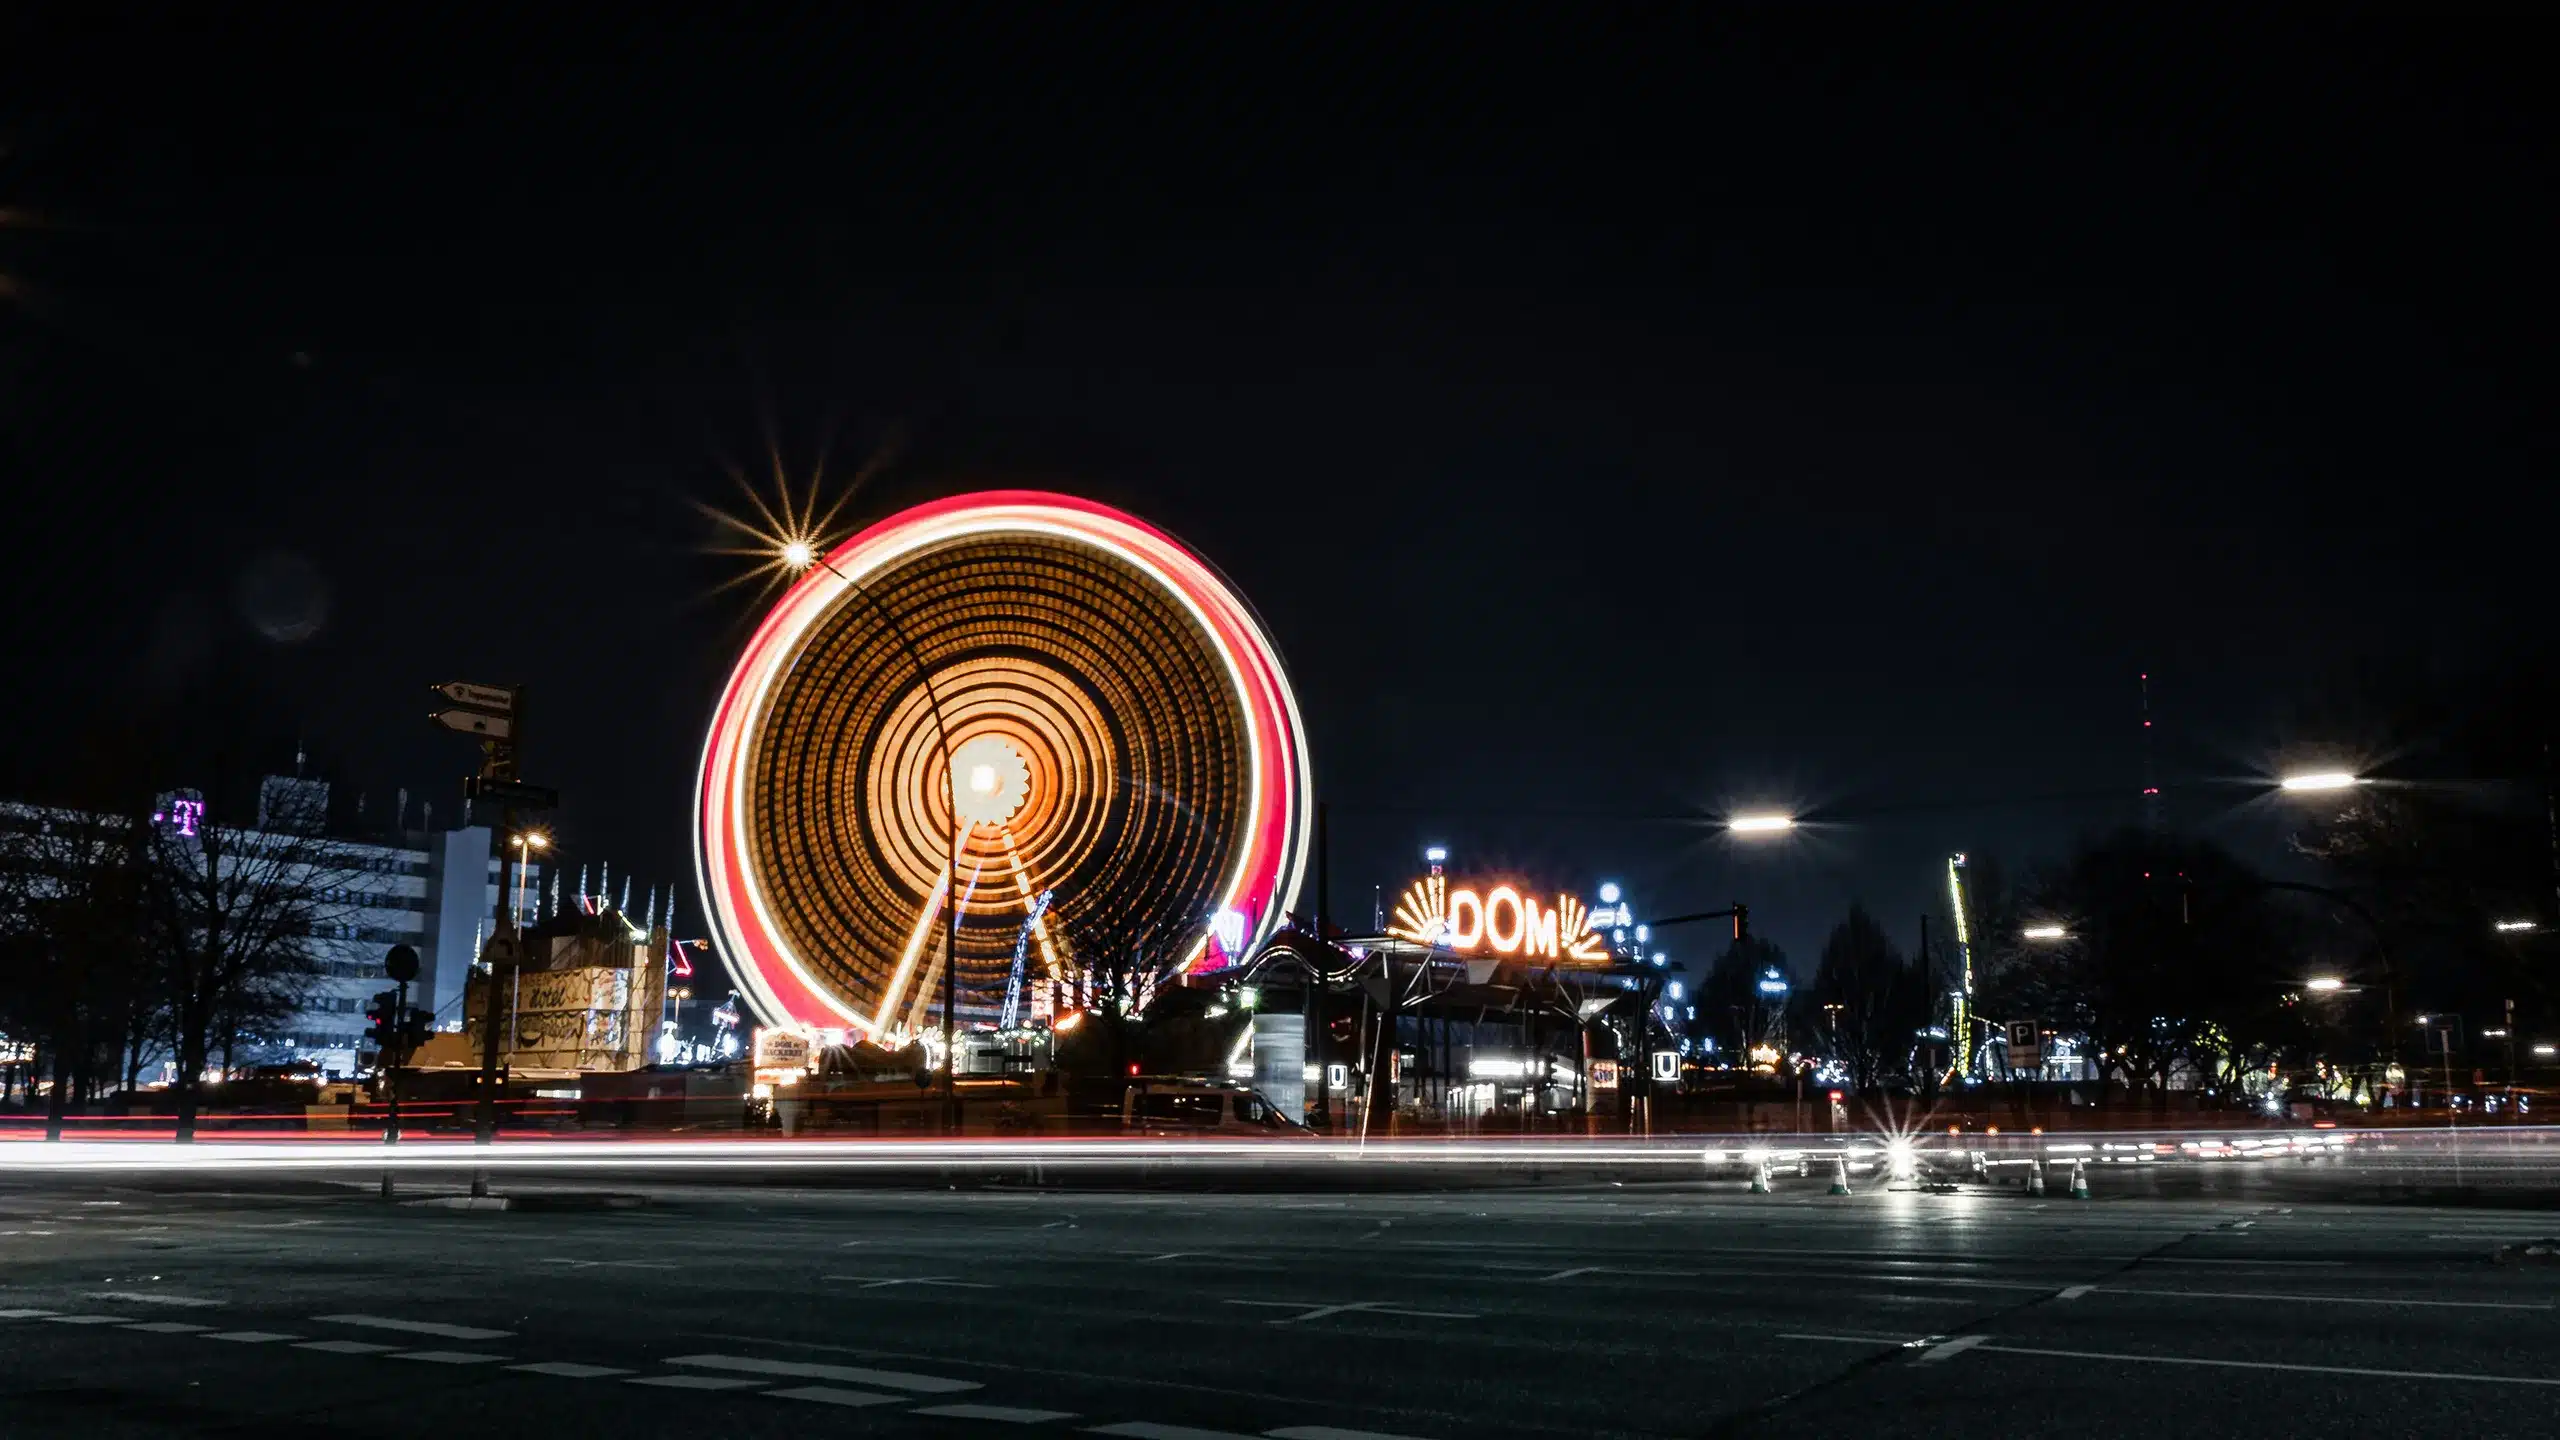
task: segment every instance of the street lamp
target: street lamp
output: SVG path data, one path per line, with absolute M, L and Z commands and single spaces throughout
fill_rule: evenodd
M 2319 993 L 2334 993 L 2345 989 L 2345 982 L 2340 978 L 2333 976 L 2312 977 L 2304 982 L 2304 989 Z
M 2494 922 L 2494 929 L 2501 933 L 2510 933 L 2531 932 L 2538 928 L 2537 922 L 2531 920 L 2515 919 Z
M 2024 928 L 2021 932 L 2023 938 L 2033 941 L 2048 942 L 2064 940 L 2069 938 L 2069 933 L 2065 927 L 2057 924 L 2043 924 Z
M 1769 813 L 1732 816 L 1727 823 L 1728 831 L 1737 834 L 1765 834 L 1783 832 L 1792 829 L 1795 823 L 1793 817 L 1786 814 Z
M 529 859 L 532 852 L 547 849 L 550 842 L 548 834 L 538 831 L 517 833 L 510 841 L 519 851 L 516 868 L 517 892 L 515 898 L 515 925 L 520 931 L 524 926 L 524 896 L 526 873 L 529 867 Z
M 2349 772 L 2339 771 L 2322 771 L 2297 773 L 2284 776 L 2279 781 L 2280 789 L 2291 792 L 2320 792 L 2346 790 L 2363 783 L 2361 778 Z

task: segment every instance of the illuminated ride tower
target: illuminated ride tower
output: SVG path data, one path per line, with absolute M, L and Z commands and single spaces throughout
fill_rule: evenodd
M 1949 1036 L 1954 1047 L 1948 1076 L 1950 1080 L 1975 1078 L 1976 1057 L 1980 1048 L 1974 1039 L 1971 1002 L 1974 986 L 1971 901 L 1967 856 L 1961 852 L 1951 854 L 1946 865 L 1958 964 L 1958 986 L 1951 992 Z
M 962 1017 L 992 1026 L 1006 1008 L 1021 951 L 1029 984 L 1012 1003 L 1035 1017 L 1073 994 L 1098 967 L 1139 971 L 1140 990 L 1185 971 L 1225 967 L 1258 950 L 1295 902 L 1313 825 L 1305 731 L 1277 654 L 1250 608 L 1208 564 L 1165 533 L 1121 512 L 1067 495 L 1003 490 L 958 496 L 905 510 L 820 553 L 756 628 L 722 695 L 702 752 L 695 831 L 697 869 L 718 948 L 763 1022 L 902 1044 Z

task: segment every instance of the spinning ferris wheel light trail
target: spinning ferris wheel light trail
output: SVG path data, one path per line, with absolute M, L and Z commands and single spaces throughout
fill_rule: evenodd
M 1204 561 L 1167 535 L 1123 513 L 1069 496 L 1012 490 L 959 496 L 895 514 L 835 546 L 791 536 L 810 562 L 763 619 L 738 660 L 706 736 L 696 802 L 697 867 L 719 947 L 749 1004 L 767 1024 L 850 1030 L 900 1044 L 935 1020 L 1019 1018 L 1022 986 L 1169 934 L 1180 969 L 1229 961 L 1232 947 L 1206 943 L 1212 926 L 1240 915 L 1247 953 L 1281 923 L 1296 894 L 1313 829 L 1303 725 L 1276 652 L 1249 607 Z

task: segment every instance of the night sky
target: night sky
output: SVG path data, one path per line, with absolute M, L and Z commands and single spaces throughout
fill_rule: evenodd
M 0 465 L 12 506 L 5 793 L 43 793 L 102 717 L 195 708 L 269 767 L 310 760 L 383 817 L 396 786 L 452 815 L 472 748 L 425 725 L 425 685 L 457 677 L 533 687 L 528 776 L 566 791 L 565 854 L 691 891 L 688 828 L 701 729 L 752 611 L 696 502 L 734 503 L 733 466 L 843 481 L 879 460 L 849 518 L 984 485 L 1053 486 L 1123 506 L 1172 529 L 1238 582 L 1288 658 L 1333 814 L 1335 907 L 1361 921 L 1433 842 L 1562 887 L 1619 878 L 1653 914 L 1740 899 L 1802 965 L 1852 898 L 1908 940 L 1953 848 L 2021 867 L 2137 812 L 2137 674 L 2151 672 L 2171 819 L 2263 847 L 2271 825 L 2216 781 L 2265 772 L 2305 696 L 2376 665 L 2455 674 L 2547 655 L 2556 130 L 2546 48 L 2516 21 L 2302 13 L 2252 29 L 2065 17 L 1886 18 L 1834 6 L 1687 20 L 1572 6 L 1547 30 L 1494 28 L 1480 8 L 1243 27 L 1160 6 L 1108 18 L 825 8 L 816 19 L 643 25 L 600 6 L 575 23 L 301 16 L 277 24 L 83 6 L 11 7 L 0 34 Z M 1764 850 L 1714 837 L 1708 816 L 1767 805 L 1825 823 Z

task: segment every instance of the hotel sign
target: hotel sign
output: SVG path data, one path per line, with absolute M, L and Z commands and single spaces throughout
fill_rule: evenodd
M 1400 897 L 1389 934 L 1463 955 L 1559 962 L 1605 963 L 1609 956 L 1599 934 L 1591 928 L 1592 913 L 1574 895 L 1559 894 L 1551 908 L 1511 883 L 1454 885 L 1437 874 L 1416 882 Z

